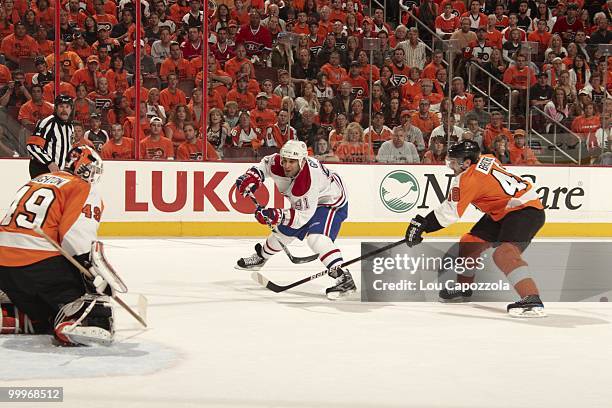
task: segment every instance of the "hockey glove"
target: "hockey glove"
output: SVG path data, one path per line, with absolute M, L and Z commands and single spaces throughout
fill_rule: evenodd
M 422 234 L 425 230 L 426 219 L 420 215 L 416 215 L 411 221 L 406 231 L 406 242 L 409 247 L 412 247 L 421 243 L 423 239 Z
M 266 225 L 272 226 L 272 227 L 282 223 L 284 219 L 284 213 L 282 209 L 274 208 L 258 208 L 255 213 L 255 217 L 259 223 Z
M 239 177 L 236 181 L 237 190 L 243 197 L 247 195 L 249 191 L 254 193 L 264 180 L 260 171 L 254 167 L 253 167 L 244 174 Z

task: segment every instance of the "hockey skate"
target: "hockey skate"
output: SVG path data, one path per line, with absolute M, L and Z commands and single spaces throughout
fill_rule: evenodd
M 471 297 L 473 293 L 471 289 L 468 289 L 464 291 L 460 290 L 450 289 L 445 288 L 439 291 L 439 301 L 443 303 L 464 303 L 469 302 Z
M 356 286 L 350 273 L 348 270 L 344 270 L 339 267 L 330 269 L 328 275 L 333 278 L 336 278 L 336 284 L 333 286 L 326 289 L 326 295 L 329 300 L 336 300 L 348 296 L 356 291 Z
M 256 252 L 252 255 L 248 257 L 240 258 L 237 262 L 235 269 L 244 270 L 258 270 L 262 268 L 267 261 L 266 259 L 261 256 L 262 250 L 262 245 L 258 243 L 255 246 L 255 250 Z
M 528 295 L 518 301 L 507 306 L 507 311 L 511 317 L 524 318 L 543 317 L 547 316 L 544 311 L 544 306 L 541 300 L 538 295 Z

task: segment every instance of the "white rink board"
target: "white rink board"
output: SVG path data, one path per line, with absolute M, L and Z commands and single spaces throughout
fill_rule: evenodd
M 105 172 L 100 187 L 105 204 L 103 222 L 147 222 L 158 221 L 181 222 L 223 222 L 252 221 L 252 210 L 247 199 L 236 200 L 234 192 L 234 180 L 249 167 L 248 163 L 131 162 L 130 162 L 105 162 Z M 439 204 L 447 189 L 450 172 L 445 166 L 413 165 L 337 165 L 326 165 L 341 176 L 344 181 L 349 198 L 349 222 L 404 222 L 418 213 L 424 214 Z M 568 223 L 612 223 L 612 169 L 605 168 L 536 166 L 532 167 L 510 167 L 511 171 L 519 175 L 532 175 L 547 208 L 547 222 Z M 398 170 L 408 172 L 414 177 L 419 187 L 418 199 L 413 208 L 405 212 L 394 212 L 386 208 L 380 196 L 381 183 L 387 174 Z M 27 160 L 0 160 L 0 166 L 4 175 L 0 181 L 0 211 L 5 212 L 16 190 L 28 180 Z M 470 209 L 462 221 L 475 222 L 481 214 L 474 209 Z M 276 194 L 276 205 L 283 201 L 281 196 Z M 435 187 L 439 189 L 440 197 L 435 194 Z

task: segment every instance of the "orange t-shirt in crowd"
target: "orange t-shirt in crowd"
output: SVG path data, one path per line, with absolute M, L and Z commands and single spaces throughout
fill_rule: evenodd
M 498 30 L 496 29 L 491 30 L 493 31 L 487 31 L 487 33 L 485 33 L 485 46 L 491 47 L 493 48 L 497 48 L 501 50 L 503 45 L 503 37 L 502 33 Z
M 391 139 L 393 135 L 392 130 L 386 126 L 383 125 L 383 127 L 380 132 L 376 132 L 376 131 L 373 127 L 365 131 L 364 140 L 369 144 L 375 145 L 379 145 L 383 142 Z
M 442 14 L 436 17 L 434 25 L 436 29 L 440 29 L 443 33 L 447 34 L 451 34 L 458 29 L 460 25 L 460 18 L 451 13 L 451 17 L 447 19 Z
M 9 69 L 4 65 L 0 64 L 0 84 L 4 85 L 12 80 L 12 75 Z
M 501 134 L 505 135 L 508 139 L 508 143 L 509 145 L 514 143 L 514 136 L 510 130 L 504 127 L 499 129 L 493 128 L 491 124 L 486 124 L 485 131 L 483 137 L 483 144 L 485 148 L 491 151 L 493 147 L 493 142 L 496 137 Z
M 55 84 L 53 82 L 49 82 L 43 86 L 43 99 L 50 103 L 54 103 L 54 88 Z M 60 86 L 59 89 L 61 94 L 65 94 L 71 96 L 73 99 L 76 98 L 76 92 L 75 88 L 72 84 L 65 82 L 60 82 Z
M 390 63 L 392 64 L 388 67 L 392 70 L 393 74 L 394 81 L 401 86 L 409 80 L 410 76 L 410 67 L 405 64 L 401 67 L 399 67 L 394 63 Z
M 538 48 L 540 52 L 544 52 L 547 49 L 551 39 L 552 35 L 550 32 L 546 31 L 544 33 L 540 33 L 536 31 L 529 33 L 528 40 L 534 42 L 538 42 L 539 44 Z
M 526 89 L 529 77 L 529 82 L 530 86 L 536 85 L 536 78 L 533 70 L 529 67 L 525 67 L 519 70 L 515 65 L 511 65 L 513 66 L 508 67 L 504 73 L 503 82 L 509 85 L 514 88 Z
M 101 157 L 106 160 L 107 159 L 119 160 L 122 159 L 134 159 L 134 139 L 127 137 L 123 137 L 121 140 L 121 144 L 116 144 L 112 138 L 102 146 L 101 153 Z
M 48 55 L 54 52 L 54 45 L 53 41 L 49 40 L 44 40 L 41 42 L 37 41 L 38 53 L 40 55 Z
M 165 127 L 171 131 L 172 133 L 171 139 L 175 148 L 186 140 L 184 131 L 178 127 L 176 123 L 174 122 L 168 122 Z M 169 130 L 165 132 L 168 138 L 170 134 Z
M 73 51 L 68 50 L 60 55 L 60 68 L 63 70 L 68 71 L 69 76 L 73 76 L 82 64 L 83 66 L 83 61 L 78 54 Z M 45 59 L 48 67 L 54 67 L 54 54 L 52 53 L 45 57 Z
M 188 13 L 189 13 L 190 9 L 189 5 L 183 6 L 179 5 L 178 3 L 174 3 L 170 8 L 169 18 L 173 21 L 178 24 L 181 23 L 182 18 Z
M 373 81 L 378 81 L 380 78 L 380 71 L 378 67 L 374 65 L 368 64 L 366 64 L 366 65 L 360 68 L 360 75 L 364 78 L 366 78 L 369 82 L 370 74 L 370 70 L 371 72 Z
M 409 109 L 416 110 L 418 109 L 420 101 L 424 99 L 427 99 L 430 103 L 430 105 L 435 105 L 440 104 L 443 98 L 443 95 L 436 93 L 430 93 L 432 94 L 426 96 L 421 93 L 418 93 L 418 94 L 414 96 L 412 103 L 408 105 Z
M 452 9 L 457 11 L 460 15 L 466 12 L 467 10 L 465 4 L 462 0 L 444 0 L 440 3 L 439 8 L 439 10 L 444 10 L 446 4 L 450 2 Z
M 162 136 L 156 141 L 149 136 L 144 139 L 140 142 L 140 159 L 155 160 L 166 160 L 174 158 L 174 148 L 173 143 L 169 139 Z
M 224 71 L 231 76 L 232 80 L 236 80 L 236 76 L 243 64 L 249 64 L 251 67 L 251 77 L 255 79 L 255 70 L 254 66 L 250 60 L 246 58 L 239 60 L 238 57 L 233 57 L 226 62 L 224 67 Z
M 421 84 L 420 80 L 415 82 L 408 80 L 405 84 L 401 86 L 401 92 L 402 104 L 407 106 L 413 103 L 415 98 L 421 91 Z
M 431 150 L 427 150 L 423 156 L 423 163 L 431 164 L 436 165 L 445 164 L 446 162 L 446 155 L 442 156 L 444 157 L 437 158 Z
M 343 142 L 338 144 L 335 151 L 336 154 L 342 162 L 364 162 L 373 161 L 375 157 L 374 153 L 371 147 L 368 143 L 359 143 Z
M 181 160 L 202 161 L 204 155 L 203 148 L 203 139 L 197 139 L 196 143 L 191 143 L 186 141 L 179 145 L 177 151 L 177 159 Z M 216 151 L 212 145 L 206 140 L 206 160 L 211 161 L 216 161 L 220 159 Z
M 269 98 L 267 107 L 272 110 L 276 113 L 280 112 L 282 99 L 279 95 L 273 93 L 268 95 Z
M 36 56 L 39 52 L 37 42 L 30 36 L 26 34 L 22 39 L 18 39 L 13 33 L 3 39 L 0 45 L 0 50 L 4 55 L 14 57 L 12 58 L 29 57 Z
M 465 92 L 463 96 L 457 95 L 453 95 L 453 102 L 455 106 L 456 113 L 463 117 L 467 112 L 473 110 L 474 106 L 473 101 L 474 96 L 470 93 Z
M 194 78 L 195 75 L 192 72 L 191 66 L 188 60 L 182 58 L 177 61 L 170 58 L 166 58 L 162 63 L 160 69 L 160 76 L 163 80 L 167 80 L 168 74 L 173 73 L 177 73 L 179 80 L 184 79 Z
M 125 90 L 124 95 L 128 100 L 131 108 L 133 109 L 135 108 L 136 100 L 136 90 L 135 86 L 131 86 Z M 145 102 L 148 98 L 149 93 L 148 89 L 141 86 L 140 93 L 140 100 Z
M 168 114 L 173 110 L 176 105 L 181 104 L 186 104 L 186 97 L 183 91 L 177 88 L 174 93 L 168 88 L 164 88 L 160 93 L 160 103 L 164 108 L 167 114 Z
M 344 68 L 340 66 L 334 67 L 330 63 L 326 63 L 320 68 L 321 72 L 325 73 L 328 79 L 328 84 L 333 87 L 340 85 L 341 81 L 347 76 L 347 72 Z
M 6 28 L 4 24 L 0 24 L 0 38 L 5 38 L 14 33 L 14 26 L 7 21 L 8 25 L 7 24 Z
M 112 92 L 116 92 L 119 94 L 123 94 L 127 90 L 129 86 L 127 78 L 127 71 L 124 69 L 122 73 L 118 73 L 113 70 L 109 69 L 105 75 L 108 81 L 109 85 L 109 90 Z
M 518 165 L 524 164 L 525 165 L 529 165 L 540 164 L 535 155 L 532 149 L 524 146 L 523 148 L 518 148 L 515 144 L 511 144 L 508 149 L 511 163 Z
M 309 27 L 307 23 L 302 24 L 300 23 L 294 25 L 293 32 L 300 35 L 309 35 L 310 31 L 309 32 Z
M 77 100 L 74 104 L 74 114 L 75 120 L 79 121 L 86 127 L 89 123 L 91 113 L 93 113 L 95 109 L 95 106 L 93 106 L 85 100 Z
M 365 78 L 361 76 L 353 77 L 349 75 L 342 79 L 342 81 L 348 81 L 352 86 L 352 93 L 356 98 L 363 99 L 369 98 L 369 87 L 368 83 Z
M 244 93 L 239 93 L 237 90 L 233 89 L 227 93 L 226 101 L 235 101 L 238 105 L 240 110 L 247 110 L 249 111 L 255 108 L 256 104 L 256 98 L 252 93 L 248 92 Z
M 219 93 L 215 90 L 213 90 L 212 95 L 210 93 L 208 96 L 208 105 L 209 109 L 215 108 L 224 109 L 224 105 L 223 99 Z
M 420 129 L 425 135 L 429 135 L 433 130 L 440 125 L 440 121 L 437 115 L 432 112 L 428 112 L 428 118 L 421 118 L 419 112 L 415 112 L 412 116 L 411 123 L 414 126 Z
M 123 134 L 127 137 L 133 138 L 136 137 L 136 120 L 134 116 L 130 116 L 125 119 L 123 126 Z M 140 125 L 140 132 L 138 140 L 143 141 L 150 132 L 150 122 L 146 119 L 142 119 Z
M 441 64 L 437 65 L 433 62 L 427 64 L 423 70 L 421 74 L 421 78 L 424 79 L 430 79 L 435 80 L 436 78 L 436 74 L 439 69 L 444 68 L 445 67 Z
M 31 2 L 31 8 L 35 11 L 36 15 L 36 24 L 43 25 L 47 27 L 52 27 L 55 22 L 55 10 L 53 6 L 49 5 L 46 10 L 42 11 L 37 8 L 35 2 Z
M 598 114 L 587 118 L 583 114 L 574 119 L 571 126 L 571 130 L 579 136 L 585 141 L 589 142 L 589 144 L 592 144 L 592 140 L 596 132 L 601 126 L 601 120 Z
M 258 129 L 263 132 L 267 128 L 271 126 L 276 123 L 277 117 L 276 113 L 270 109 L 266 109 L 262 111 L 258 109 L 254 109 L 250 111 L 251 126 Z
M 43 100 L 41 105 L 37 105 L 31 100 L 22 105 L 19 111 L 18 118 L 19 121 L 23 121 L 26 120 L 33 124 L 35 124 L 41 119 L 46 117 L 50 115 L 54 112 L 54 106 L 50 103 Z
M 88 67 L 77 70 L 71 79 L 71 82 L 75 87 L 82 83 L 86 85 L 88 92 L 91 92 L 95 90 L 95 86 L 93 74 L 89 70 Z M 95 74 L 97 78 L 101 78 L 103 76 L 101 72 L 97 71 L 96 70 Z

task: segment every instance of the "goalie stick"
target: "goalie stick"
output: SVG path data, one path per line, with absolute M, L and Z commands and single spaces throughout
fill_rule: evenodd
M 63 256 L 71 263 L 85 276 L 90 279 L 93 279 L 92 274 L 78 262 L 54 240 L 39 227 L 35 226 L 33 230 L 40 235 L 52 245 Z M 145 310 L 141 310 L 140 315 L 136 312 L 117 295 L 113 293 L 111 297 L 116 303 L 124 309 L 144 327 L 147 327 L 146 319 L 142 316 L 145 315 Z M 146 309 L 147 302 L 144 296 L 140 295 L 138 303 L 139 309 Z
M 308 263 L 317 259 L 319 255 L 315 254 L 309 256 L 303 257 L 296 257 L 292 255 L 287 247 L 279 240 L 279 243 L 281 247 L 293 264 L 299 264 Z M 251 199 L 257 208 L 258 209 L 264 208 L 259 204 L 253 192 L 249 190 L 248 195 Z M 276 232 L 273 226 L 268 222 L 267 224 L 271 231 Z
M 276 293 L 282 292 L 328 274 L 328 270 L 325 270 L 285 286 L 277 284 L 267 279 L 260 272 L 253 272 L 250 277 L 259 284 Z M 362 260 L 378 254 L 402 244 L 406 243 L 407 239 L 405 238 L 401 240 L 390 244 L 383 247 L 342 263 L 340 266 L 345 267 Z

